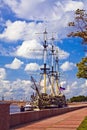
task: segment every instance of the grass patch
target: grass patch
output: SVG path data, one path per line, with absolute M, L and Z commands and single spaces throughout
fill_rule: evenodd
M 77 129 L 78 130 L 87 130 L 87 117 L 85 117 L 85 118 Z

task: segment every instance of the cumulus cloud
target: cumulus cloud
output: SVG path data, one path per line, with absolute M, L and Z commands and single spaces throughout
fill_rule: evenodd
M 76 65 L 74 63 L 66 61 L 67 62 L 65 62 L 59 67 L 64 71 L 68 71 L 74 69 Z
M 81 90 L 80 95 L 86 95 L 87 87 L 87 80 L 85 80 L 85 81 L 80 87 L 82 88 L 82 92 Z
M 10 82 L 12 81 L 4 80 L 0 80 L 0 85 L 1 83 L 0 88 L 0 96 L 1 94 L 0 98 L 2 98 L 4 96 L 5 99 L 11 99 L 11 98 L 19 100 L 21 99 L 25 100 L 27 98 L 29 100 L 31 95 L 33 92 L 32 88 L 31 87 L 31 81 L 27 80 L 25 80 L 17 79 L 17 80 Z
M 6 77 L 6 72 L 4 68 L 0 68 L 0 79 L 5 79 Z
M 85 85 L 87 88 L 87 80 L 85 80 Z
M 29 63 L 31 64 L 27 64 L 25 68 L 25 71 L 36 71 L 40 69 L 40 66 L 36 63 Z
M 5 66 L 6 68 L 15 69 L 19 69 L 23 63 L 23 61 L 22 63 L 19 59 L 15 58 L 12 62 L 11 64 L 6 64 Z
M 17 79 L 17 80 L 12 82 L 11 89 L 12 96 L 13 98 L 17 97 L 19 99 L 25 99 L 27 97 L 29 99 L 31 94 L 32 94 L 33 91 L 31 87 L 31 81 L 27 80 L 25 80 Z
M 5 27 L 3 31 L 0 35 L 0 39 L 11 41 L 24 40 L 22 41 L 26 40 L 25 41 L 27 40 L 38 39 L 39 36 L 43 37 L 39 34 L 38 36 L 36 33 L 43 33 L 44 27 L 45 29 L 44 23 L 45 22 L 41 23 L 32 22 L 20 21 L 21 20 L 12 22 L 9 20 L 5 22 L 7 23 L 6 24 Z M 49 32 L 53 32 L 55 30 L 57 32 L 60 26 L 61 25 L 57 26 L 57 24 L 56 26 L 57 22 L 52 23 L 51 21 L 51 23 L 49 22 L 47 26 L 48 26 L 49 30 Z M 50 28 L 51 26 L 51 30 Z
M 12 21 L 7 21 L 5 27 L 6 27 L 2 34 L 0 34 L 0 38 L 1 38 L 12 41 L 15 40 L 28 40 L 36 38 L 35 32 L 42 32 L 42 31 L 46 26 L 50 33 L 51 32 L 57 32 L 59 38 L 63 38 L 67 36 L 65 35 L 68 34 L 68 29 L 66 29 L 68 22 L 72 21 L 72 13 L 73 9 L 74 11 L 78 8 L 83 8 L 84 6 L 84 2 L 78 1 L 79 2 L 75 1 L 69 0 L 71 1 L 66 0 L 66 2 L 58 0 L 50 1 L 51 2 L 44 0 L 36 0 L 38 1 L 30 0 L 22 0 L 18 1 L 18 0 L 13 1 L 9 0 L 1 0 L 3 1 L 5 5 L 3 6 L 7 5 L 17 16 L 17 17 L 26 19 L 30 20 L 31 19 L 35 20 L 32 22 L 18 21 L 10 22 Z M 38 22 L 40 23 L 35 22 L 38 20 L 41 21 L 45 21 L 43 22 Z M 43 10 L 43 13 L 40 12 Z M 63 31 L 63 35 L 62 33 Z
M 34 34 L 37 32 L 39 32 L 41 33 L 46 26 L 50 33 L 51 32 L 57 32 L 58 36 L 56 37 L 61 38 L 67 37 L 66 36 L 67 33 L 68 35 L 68 29 L 66 29 L 68 22 L 72 21 L 72 11 L 73 7 L 75 7 L 74 11 L 77 7 L 79 8 L 83 7 L 83 3 L 81 2 L 74 1 L 70 1 L 62 2 L 57 0 L 48 2 L 49 1 L 43 1 L 37 0 L 36 2 L 33 0 L 28 1 L 30 0 L 22 1 L 24 0 L 19 1 L 17 0 L 13 1 L 9 0 L 5 0 L 4 3 L 9 6 L 12 10 L 17 16 L 18 17 L 30 20 L 30 19 L 34 19 L 35 20 L 31 22 L 21 21 L 15 21 L 13 22 L 9 20 L 6 23 L 5 28 L 1 34 L 0 35 L 0 39 L 9 40 L 9 41 L 24 40 L 28 40 L 33 39 L 38 37 Z M 44 21 L 42 22 L 36 22 L 37 20 L 41 21 Z M 43 10 L 43 13 L 41 13 L 41 10 Z M 39 17 L 41 17 L 40 20 L 39 19 Z M 47 18 L 44 17 L 48 16 L 47 17 Z M 44 9 L 45 7 L 45 11 Z M 62 33 L 63 31 L 63 35 Z M 70 10 L 67 10 L 68 9 Z
M 51 20 L 60 18 L 60 16 L 64 11 L 70 11 L 74 10 L 78 8 L 83 8 L 84 6 L 83 2 L 79 1 L 78 2 L 76 1 L 69 0 L 71 1 L 66 0 L 66 2 L 62 1 L 55 0 L 53 1 L 49 1 L 51 2 L 44 0 L 35 0 L 37 1 L 31 0 L 24 0 L 26 1 L 22 0 L 18 1 L 18 0 L 13 1 L 9 0 L 4 0 L 6 1 L 3 0 L 5 4 L 9 6 L 12 11 L 17 15 L 17 17 L 29 19 L 34 19 L 34 17 L 38 17 L 39 19 L 39 17 L 43 18 L 47 16 L 49 20 L 50 18 Z M 41 13 L 41 10 L 43 10 L 43 13 Z M 62 5 L 63 2 L 63 7 Z M 61 10 L 61 14 L 60 13 Z
M 57 12 L 58 8 L 57 10 L 56 4 L 55 6 L 57 0 L 55 0 L 53 3 L 53 1 L 49 3 L 48 1 L 44 0 L 36 0 L 38 1 L 30 0 L 25 0 L 25 1 L 23 0 L 19 1 L 17 0 L 13 1 L 9 0 L 5 0 L 4 3 L 10 7 L 13 12 L 17 15 L 17 17 L 29 19 L 34 19 L 34 17 L 38 17 L 45 18 L 43 17 L 47 16 L 51 18 L 53 18 L 54 15 L 54 19 Z M 43 13 L 41 13 L 41 10 L 43 10 Z M 49 11 L 50 9 L 50 13 Z
M 10 84 L 9 86 L 10 82 L 11 81 L 3 80 L 4 79 L 0 80 L 0 85 L 1 83 L 0 88 L 0 98 L 4 96 L 5 95 L 9 95 L 7 94 L 11 92 L 9 91 L 10 89 Z
M 59 48 L 58 47 L 58 51 L 59 59 L 66 59 L 71 55 L 69 53 Z
M 2 80 L 4 79 L 0 80 L 0 85 L 1 83 L 0 88 L 0 93 L 1 97 L 0 98 L 3 96 L 6 98 L 4 99 L 9 99 L 11 98 L 21 100 L 19 99 L 23 99 L 23 100 L 27 98 L 29 101 L 30 99 L 31 94 L 35 91 L 31 88 L 31 86 L 32 84 L 30 80 L 24 80 L 18 79 L 14 81 Z M 87 91 L 87 80 L 83 81 L 85 82 L 75 81 L 67 84 L 67 81 L 63 81 L 61 82 L 61 86 L 65 87 L 65 90 L 62 92 L 65 94 L 66 98 L 70 98 L 74 96 L 85 95 L 87 95 L 86 93 Z M 43 87 L 43 81 L 42 79 L 41 84 Z
M 83 9 L 84 7 L 84 3 L 80 1 L 79 2 L 77 1 L 69 1 L 65 4 L 64 11 L 74 11 L 79 8 L 79 9 Z
M 42 52 L 41 51 L 43 47 L 42 47 L 40 43 L 35 40 L 31 40 L 29 41 L 24 41 L 21 46 L 18 47 L 16 53 L 15 51 L 15 55 L 27 58 L 31 58 L 30 59 L 32 58 L 33 59 L 37 57 L 37 58 L 41 58 L 42 54 L 41 56 Z
M 69 84 L 68 85 L 66 81 L 65 87 L 66 89 L 65 88 L 64 93 L 68 99 L 69 98 L 75 96 L 83 95 L 87 96 L 86 91 L 87 93 L 87 80 L 83 82 L 79 81 L 80 82 L 76 81 L 75 81 Z
M 7 40 L 11 40 L 12 41 L 21 39 L 24 35 L 27 25 L 26 22 L 16 21 L 12 23 L 10 20 L 6 22 L 6 27 L 3 33 L 1 35 L 0 33 L 0 38 L 3 39 L 5 38 Z
M 13 41 L 23 40 L 22 41 L 26 40 L 24 41 L 34 39 L 38 39 L 38 35 L 36 34 L 37 32 L 40 33 L 44 32 L 42 30 L 44 29 L 43 25 L 44 23 L 29 22 L 19 20 L 17 21 L 11 22 L 13 21 L 7 20 L 9 21 L 6 21 L 5 27 L 3 31 L 0 35 L 0 39 L 7 40 L 8 41 L 12 41 L 10 43 Z
M 68 22 L 70 22 L 72 18 L 72 12 L 69 12 L 76 9 L 76 8 L 80 8 L 84 6 L 84 4 L 82 2 L 72 1 L 73 0 L 69 1 L 63 2 L 56 0 L 48 2 L 49 1 L 43 0 L 36 0 L 38 1 L 31 0 L 33 1 L 29 0 L 24 1 L 24 0 L 19 1 L 17 0 L 13 1 L 9 0 L 3 0 L 4 3 L 9 6 L 12 10 L 17 16 L 18 17 L 26 19 L 33 19 L 37 21 L 41 16 L 40 20 L 44 21 L 45 22 L 37 23 L 35 21 L 31 22 L 20 21 L 16 21 L 12 22 L 9 20 L 6 22 L 5 29 L 1 35 L 0 33 L 0 38 L 2 38 L 10 41 L 19 40 L 27 40 L 32 39 L 37 37 L 36 35 L 35 37 L 35 32 L 42 32 L 44 26 L 45 29 L 45 25 L 48 28 L 49 32 L 53 32 L 53 31 L 57 32 L 59 37 L 61 36 L 61 38 L 64 37 L 66 37 L 66 34 L 68 34 L 67 29 L 64 28 L 67 27 Z M 41 10 L 43 10 L 43 13 L 41 13 Z M 46 15 L 48 17 L 45 19 Z M 62 33 L 63 31 L 63 36 L 61 35 Z M 74 6 L 74 9 L 73 8 Z
M 62 86 L 66 85 L 68 83 L 65 81 L 61 81 L 60 85 L 61 83 L 61 87 Z

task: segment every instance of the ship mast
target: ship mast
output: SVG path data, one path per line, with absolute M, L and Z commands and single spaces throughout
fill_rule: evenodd
M 58 50 L 56 50 L 56 55 L 55 62 L 56 74 L 55 78 L 56 80 L 56 95 L 59 95 L 60 94 L 59 83 L 59 61 L 58 54 Z
M 47 87 L 46 80 L 47 70 L 49 70 L 49 68 L 47 68 L 46 60 L 47 58 L 47 46 L 48 48 L 47 39 L 47 33 L 46 28 L 44 32 L 43 31 L 44 37 L 44 44 L 43 42 L 44 52 L 43 50 L 44 54 L 44 67 L 40 69 L 43 70 L 44 80 L 44 93 L 48 92 L 47 91 L 46 85 Z
M 44 81 L 44 91 L 40 93 L 38 88 L 33 77 L 31 77 L 31 79 L 33 82 L 34 88 L 32 85 L 32 89 L 33 87 L 36 91 L 38 95 L 39 96 L 35 95 L 37 96 L 32 96 L 32 104 L 39 107 L 40 109 L 45 108 L 60 107 L 62 107 L 66 105 L 65 95 L 64 97 L 64 95 L 60 95 L 59 82 L 59 66 L 58 51 L 55 50 L 54 42 L 54 38 L 52 34 L 51 53 L 51 68 L 47 67 L 47 57 L 48 47 L 47 36 L 47 32 L 45 28 L 45 31 L 43 33 L 44 37 L 43 48 L 43 58 L 44 58 L 43 62 L 43 66 L 44 67 L 40 68 L 42 72 L 41 74 L 42 74 Z M 51 85 L 51 95 L 47 93 L 47 84 L 48 86 L 47 79 L 47 75 L 48 76 L 49 81 Z M 56 51 L 56 55 L 55 53 Z M 55 58 L 54 56 L 55 54 Z M 55 68 L 54 66 L 55 64 Z M 57 88 L 54 88 L 55 87 Z
M 60 94 L 60 89 L 59 89 L 59 58 L 58 58 L 58 50 L 56 50 L 54 49 L 54 40 L 55 40 L 53 36 L 53 33 L 52 33 L 52 37 L 51 40 L 52 40 L 52 49 L 51 49 L 51 57 L 52 59 L 51 59 L 51 70 L 50 73 L 51 73 L 51 94 L 52 96 L 58 96 Z M 54 86 L 56 82 L 56 88 L 54 88 Z M 54 63 L 55 63 L 55 70 L 54 70 Z M 55 55 L 55 61 L 54 61 L 54 55 Z M 55 51 L 56 51 L 56 52 Z M 55 83 L 54 82 L 55 82 Z
M 54 77 L 55 73 L 54 68 L 54 54 L 55 56 L 54 51 L 55 53 L 54 46 L 54 38 L 52 33 L 52 40 L 51 38 L 52 42 L 52 47 L 51 52 L 52 58 L 51 65 L 51 69 L 50 74 L 51 72 L 51 95 L 54 96 L 55 96 L 54 85 Z

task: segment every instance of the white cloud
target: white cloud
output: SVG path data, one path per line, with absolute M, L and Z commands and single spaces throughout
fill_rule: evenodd
M 56 54 L 55 57 L 57 56 L 60 60 L 65 59 L 67 59 L 70 55 L 71 54 L 67 52 L 58 47 L 56 44 L 56 47 L 54 42 L 54 53 Z M 51 54 L 52 45 L 50 44 L 48 44 L 48 49 L 50 52 Z M 61 44 L 61 43 L 60 42 L 60 44 Z
M 59 59 L 67 59 L 68 58 L 70 54 L 67 52 L 59 48 L 58 47 L 58 51 Z
M 74 11 L 79 8 L 79 9 L 83 9 L 84 7 L 84 6 L 83 2 L 79 1 L 68 1 L 65 5 L 64 10 L 67 11 Z
M 3 0 L 6 5 L 8 5 L 17 16 L 17 17 L 21 18 L 28 19 L 28 20 L 33 19 L 37 21 L 38 20 L 44 20 L 44 22 L 36 24 L 35 21 L 30 23 L 23 21 L 16 21 L 12 23 L 11 21 L 7 21 L 6 23 L 6 27 L 2 34 L 0 34 L 0 38 L 1 38 L 12 41 L 13 40 L 28 40 L 36 38 L 38 36 L 35 36 L 35 32 L 42 32 L 42 31 L 46 26 L 50 33 L 51 32 L 57 32 L 59 38 L 64 38 L 68 34 L 68 30 L 64 27 L 67 27 L 68 23 L 68 22 L 72 21 L 73 17 L 72 14 L 72 10 L 76 10 L 76 8 L 80 8 L 84 6 L 84 3 L 80 1 L 75 1 L 69 0 L 71 1 L 66 0 L 66 2 L 62 1 L 55 0 L 50 2 L 45 0 L 35 0 L 37 1 L 31 0 L 19 0 L 21 1 L 15 0 L 16 1 L 8 0 Z M 42 11 L 43 9 L 43 13 L 41 13 Z
M 66 62 L 61 65 L 60 68 L 64 71 L 68 71 L 74 69 L 76 65 L 74 63 L 66 61 Z
M 25 71 L 36 71 L 40 69 L 40 66 L 36 63 L 29 63 L 31 64 L 27 64 L 25 68 Z
M 13 1 L 9 0 L 5 0 L 4 3 L 8 5 L 17 16 L 17 17 L 29 19 L 34 19 L 32 18 L 36 17 L 40 18 L 38 17 L 44 18 L 46 16 L 50 18 L 52 18 L 56 16 L 58 9 L 56 5 L 56 2 L 57 0 L 51 2 L 50 0 L 50 2 L 45 0 L 35 0 L 37 1 L 31 0 L 25 0 L 25 1 L 23 0 L 19 1 L 17 0 Z M 40 12 L 43 10 L 43 13 Z
M 0 96 L 1 94 L 0 99 L 3 95 L 5 98 L 5 99 L 9 99 L 11 98 L 20 100 L 21 99 L 30 99 L 31 94 L 35 91 L 31 88 L 31 86 L 32 84 L 30 80 L 24 80 L 18 79 L 16 80 L 11 82 L 11 81 L 4 80 L 0 80 Z M 87 96 L 87 80 L 86 80 L 83 82 L 77 81 L 67 84 L 67 81 L 63 81 L 61 82 L 61 86 L 65 87 L 65 90 L 63 92 L 66 96 L 66 98 L 69 98 L 74 96 L 85 95 Z M 43 86 L 43 80 L 41 82 L 42 84 L 41 85 Z M 41 88 L 43 89 L 43 87 Z
M 0 35 L 1 40 L 2 39 L 6 38 L 4 39 L 12 41 L 13 40 L 18 40 L 22 38 L 24 35 L 25 31 L 23 30 L 25 30 L 27 25 L 26 22 L 16 21 L 12 23 L 11 21 L 7 21 L 6 23 L 6 27 L 3 33 L 1 34 Z
M 12 62 L 11 64 L 6 64 L 5 66 L 6 68 L 15 69 L 19 69 L 23 63 L 23 61 L 22 63 L 19 59 L 15 58 Z
M 61 87 L 62 86 L 66 85 L 68 83 L 65 81 L 61 81 L 60 85 L 61 83 Z
M 38 24 L 34 22 L 19 21 L 21 20 L 12 22 L 9 20 L 7 22 L 6 20 L 6 24 L 5 27 L 3 31 L 0 35 L 0 39 L 11 41 L 24 40 L 26 40 L 37 39 L 38 35 L 35 33 L 39 32 L 43 32 L 40 30 L 43 30 L 44 26 L 43 28 L 43 23 L 38 23 Z
M 4 68 L 0 68 L 0 79 L 5 79 L 6 77 L 6 72 Z
M 74 88 L 78 85 L 77 81 L 76 81 L 72 83 L 72 87 Z
M 10 81 L 5 80 L 1 79 L 3 80 L 0 80 L 0 85 L 1 83 L 0 88 L 0 97 L 4 96 L 5 94 L 6 96 L 6 93 L 10 92 Z
M 5 4 L 7 4 L 17 16 L 18 17 L 28 19 L 33 19 L 35 17 L 40 18 L 38 17 L 43 18 L 47 16 L 47 18 L 52 20 L 55 19 L 59 19 L 62 13 L 63 15 L 64 11 L 69 11 L 76 10 L 78 8 L 82 8 L 84 7 L 84 3 L 80 1 L 78 1 L 66 0 L 66 2 L 64 1 L 54 0 L 54 1 L 38 0 L 34 1 L 36 0 L 24 0 L 26 1 L 22 0 L 18 1 L 18 0 L 13 1 L 9 0 L 3 0 Z M 43 10 L 43 13 L 40 12 Z
M 65 86 L 66 90 L 65 88 L 64 93 L 68 99 L 69 98 L 75 96 L 83 95 L 87 96 L 87 92 L 86 94 L 87 90 L 87 80 L 83 82 L 78 81 L 80 82 L 76 81 L 75 81 L 69 84 L 66 84 Z
M 83 3 L 79 1 L 80 2 L 74 1 L 67 1 L 65 2 L 56 0 L 52 1 L 40 0 L 35 1 L 33 0 L 23 0 L 19 1 L 17 0 L 13 1 L 9 0 L 3 0 L 5 4 L 7 4 L 17 16 L 18 17 L 30 20 L 31 19 L 38 20 L 42 20 L 45 22 L 39 23 L 38 24 L 34 21 L 32 22 L 18 21 L 11 22 L 9 19 L 6 23 L 5 29 L 1 35 L 0 33 L 0 38 L 2 38 L 10 41 L 21 40 L 28 40 L 33 39 L 38 37 L 34 34 L 37 32 L 39 32 L 41 33 L 44 28 L 47 27 L 47 29 L 50 31 L 48 32 L 53 32 L 55 31 L 58 35 L 59 38 L 63 38 L 67 36 L 65 35 L 68 34 L 68 30 L 64 27 L 67 27 L 68 23 L 68 22 L 72 21 L 72 9 L 75 10 L 78 8 L 83 7 L 84 5 Z M 40 12 L 43 10 L 43 13 Z M 62 33 L 63 31 L 63 35 Z M 71 12 L 68 12 L 69 11 Z
M 80 95 L 86 95 L 87 89 L 87 80 L 85 80 L 85 82 L 81 85 L 82 91 L 81 90 Z
M 37 58 L 41 58 L 42 54 L 41 56 L 42 52 L 43 51 L 41 51 L 43 47 L 42 47 L 40 43 L 35 40 L 32 40 L 28 41 L 24 41 L 21 46 L 20 45 L 15 53 L 15 55 L 27 58 L 28 58 L 32 59 L 30 58 L 35 59 L 37 56 Z
M 25 41 L 21 44 L 23 45 L 18 46 L 16 51 L 14 53 L 15 56 L 18 56 L 31 59 L 38 59 L 43 58 L 43 45 L 41 44 L 40 43 L 38 40 L 28 40 L 30 41 Z M 58 51 L 58 55 L 59 59 L 64 59 L 68 58 L 70 54 L 67 52 L 57 47 Z M 49 47 L 48 48 L 49 50 Z
M 0 85 L 1 83 L 0 88 L 0 96 L 1 94 L 0 98 L 2 98 L 3 95 L 5 99 L 10 99 L 11 98 L 21 100 L 19 99 L 23 99 L 23 100 L 27 98 L 29 100 L 31 95 L 33 92 L 32 88 L 31 87 L 31 81 L 27 80 L 22 80 L 18 79 L 15 81 L 11 81 L 13 82 L 5 80 L 0 80 Z
M 85 84 L 87 87 L 87 81 L 86 79 Z

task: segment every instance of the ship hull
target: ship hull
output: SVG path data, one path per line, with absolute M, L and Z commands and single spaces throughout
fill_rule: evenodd
M 42 94 L 44 93 L 40 94 L 40 97 L 36 96 L 32 102 L 32 104 L 35 108 L 36 107 L 40 109 L 53 108 L 60 108 L 68 106 L 67 105 L 66 100 L 64 95 L 56 96 L 49 95 L 47 94 Z

